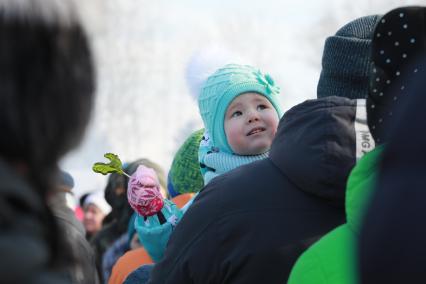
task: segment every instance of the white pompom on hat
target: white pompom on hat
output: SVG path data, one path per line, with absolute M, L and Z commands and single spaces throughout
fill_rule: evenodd
M 197 101 L 202 86 L 208 77 L 214 73 L 215 71 L 224 66 L 231 63 L 248 64 L 243 58 L 230 51 L 230 50 L 223 46 L 216 45 L 196 50 L 190 57 L 186 66 L 185 75 L 191 96 Z

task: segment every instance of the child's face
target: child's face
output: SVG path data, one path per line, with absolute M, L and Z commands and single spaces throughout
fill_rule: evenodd
M 229 144 L 234 153 L 240 155 L 257 155 L 265 152 L 269 150 L 276 133 L 279 121 L 278 115 L 275 109 L 268 99 L 263 96 L 256 93 L 246 93 L 236 97 L 231 103 L 226 111 L 224 123 L 225 133 Z

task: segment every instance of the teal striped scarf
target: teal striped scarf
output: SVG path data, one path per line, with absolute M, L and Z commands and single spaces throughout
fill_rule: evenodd
M 204 185 L 208 184 L 214 177 L 218 176 L 236 168 L 243 165 L 248 164 L 255 161 L 264 159 L 268 157 L 269 152 L 264 153 L 259 155 L 247 156 L 232 154 L 225 152 L 221 152 L 218 148 L 211 145 L 211 141 L 206 130 L 200 143 L 199 154 L 199 159 L 201 170 L 203 177 L 204 181 Z

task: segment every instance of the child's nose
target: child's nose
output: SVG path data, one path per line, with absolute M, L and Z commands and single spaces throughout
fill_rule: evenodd
M 259 116 L 257 112 L 258 111 L 251 111 L 248 116 L 248 122 L 251 123 L 259 120 Z

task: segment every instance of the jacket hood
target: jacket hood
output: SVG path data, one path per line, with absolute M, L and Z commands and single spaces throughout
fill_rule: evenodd
M 357 159 L 367 152 L 374 148 L 374 143 L 366 123 L 365 99 L 352 100 L 342 97 L 332 96 L 318 99 L 305 101 L 286 112 L 280 122 L 277 133 L 270 151 L 270 159 L 299 189 L 305 192 L 328 200 L 333 203 L 343 206 L 347 178 Z

